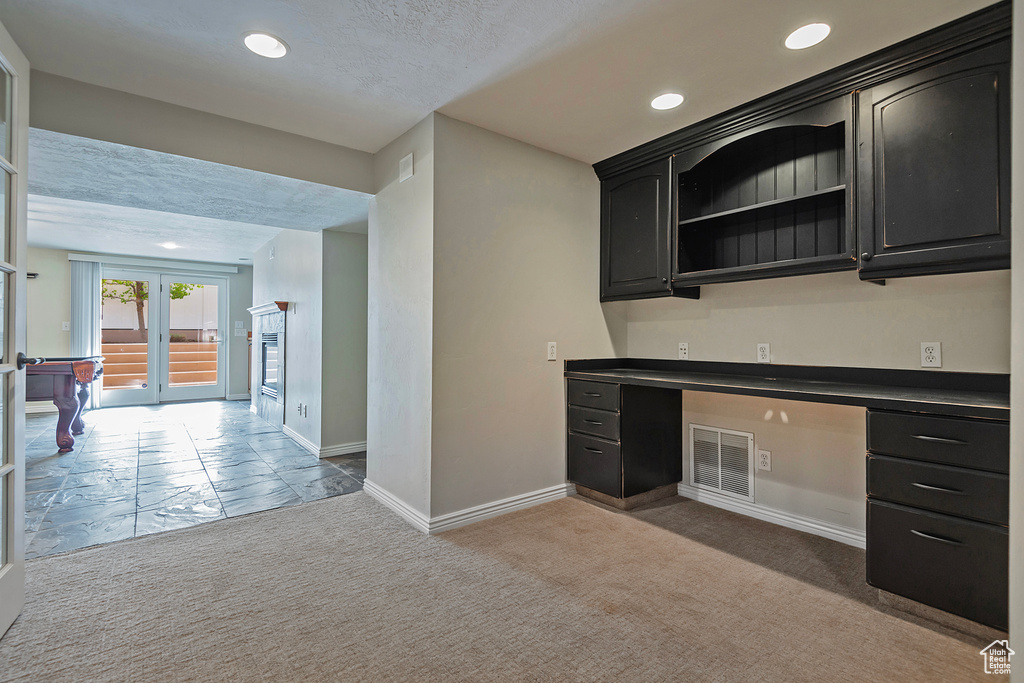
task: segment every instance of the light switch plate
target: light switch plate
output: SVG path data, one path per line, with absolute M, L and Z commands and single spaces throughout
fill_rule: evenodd
M 70 331 L 70 322 L 68 321 L 64 321 L 61 323 L 61 327 L 62 331 Z
M 234 333 L 236 337 L 242 337 L 246 336 L 246 330 L 244 329 L 235 329 Z
M 235 329 L 244 328 L 244 321 L 235 321 L 234 324 Z

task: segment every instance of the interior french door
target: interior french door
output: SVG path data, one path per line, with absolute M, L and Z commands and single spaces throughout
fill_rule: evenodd
M 160 278 L 160 305 L 161 327 L 159 401 L 173 401 L 224 398 L 226 394 L 226 373 L 225 333 L 227 317 L 227 282 L 225 278 L 162 274 Z
M 24 351 L 26 340 L 26 290 L 27 176 L 26 172 L 29 98 L 28 86 L 29 63 L 4 28 L 0 25 L 0 169 L 0 214 L 0 358 L 0 637 L 4 634 L 20 613 L 24 603 L 24 576 L 25 421 L 24 417 L 25 375 L 16 362 L 18 351 Z
M 101 310 L 101 353 L 104 357 L 104 372 L 101 377 L 102 385 L 101 405 L 105 407 L 152 404 L 158 401 L 160 334 L 158 327 L 160 299 L 152 294 L 159 291 L 159 275 L 151 272 L 103 267 L 101 278 L 102 303 Z

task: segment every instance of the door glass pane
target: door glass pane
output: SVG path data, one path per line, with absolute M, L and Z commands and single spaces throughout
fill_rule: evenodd
M 7 363 L 6 352 L 6 327 L 6 293 L 8 290 L 8 281 L 11 275 L 4 272 L 0 278 L 0 363 Z
M 7 564 L 7 559 L 8 533 L 7 527 L 8 511 L 6 507 L 10 498 L 7 492 L 8 488 L 12 486 L 13 480 L 13 471 L 0 478 L 0 568 Z
M 169 288 L 169 386 L 189 386 L 218 384 L 218 322 L 219 318 L 218 303 L 218 286 L 176 282 L 171 282 Z
M 103 390 L 139 389 L 148 387 L 149 285 L 148 281 L 104 279 L 102 283 L 102 299 L 101 328 L 102 354 L 105 358 L 103 372 Z
M 0 155 L 10 161 L 10 127 L 9 123 L 12 117 L 12 99 L 11 95 L 12 79 L 9 73 L 8 73 L 0 67 L 0 118 L 0 151 Z
M 0 477 L 0 568 L 7 563 L 7 553 L 10 540 L 8 533 L 10 529 L 9 512 L 7 506 L 11 503 L 14 481 L 14 472 L 12 471 Z M 9 450 L 6 438 L 6 403 L 9 374 L 0 375 L 0 467 L 13 462 L 13 453 Z
M 4 230 L 3 237 L 0 241 L 0 261 L 8 261 L 8 236 L 10 233 L 10 202 L 11 174 L 5 171 L 3 173 L 3 181 L 0 185 L 0 190 L 2 202 L 3 216 L 3 226 Z

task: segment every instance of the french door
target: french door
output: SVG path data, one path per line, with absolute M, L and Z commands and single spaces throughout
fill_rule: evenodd
M 102 354 L 105 358 L 104 365 L 102 406 L 113 406 L 150 404 L 167 401 L 225 398 L 227 368 L 224 337 L 226 325 L 227 281 L 223 278 L 173 274 L 124 269 L 104 268 L 102 278 Z
M 24 417 L 25 375 L 16 362 L 18 352 L 26 349 L 26 290 L 27 176 L 26 172 L 29 98 L 29 64 L 4 28 L 0 24 L 0 195 L 0 332 L 0 637 L 4 634 L 20 613 L 24 603 L 24 573 L 25 423 Z

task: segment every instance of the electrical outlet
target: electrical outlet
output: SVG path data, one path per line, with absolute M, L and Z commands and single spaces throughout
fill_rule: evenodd
M 553 361 L 557 360 L 557 353 L 556 342 L 547 342 L 547 361 Z
M 271 246 L 269 250 L 269 260 L 271 260 L 275 259 L 276 255 L 276 246 Z
M 297 404 L 297 411 L 301 416 L 303 412 L 303 406 L 301 402 Z
M 678 342 L 678 359 L 683 360 L 688 360 L 688 342 Z
M 757 354 L 756 358 L 758 363 L 771 363 L 770 344 L 768 343 L 758 343 L 756 348 L 757 350 Z
M 771 452 L 766 450 L 757 450 L 757 469 L 771 472 Z
M 921 345 L 921 367 L 942 367 L 941 352 L 941 342 L 923 342 Z

